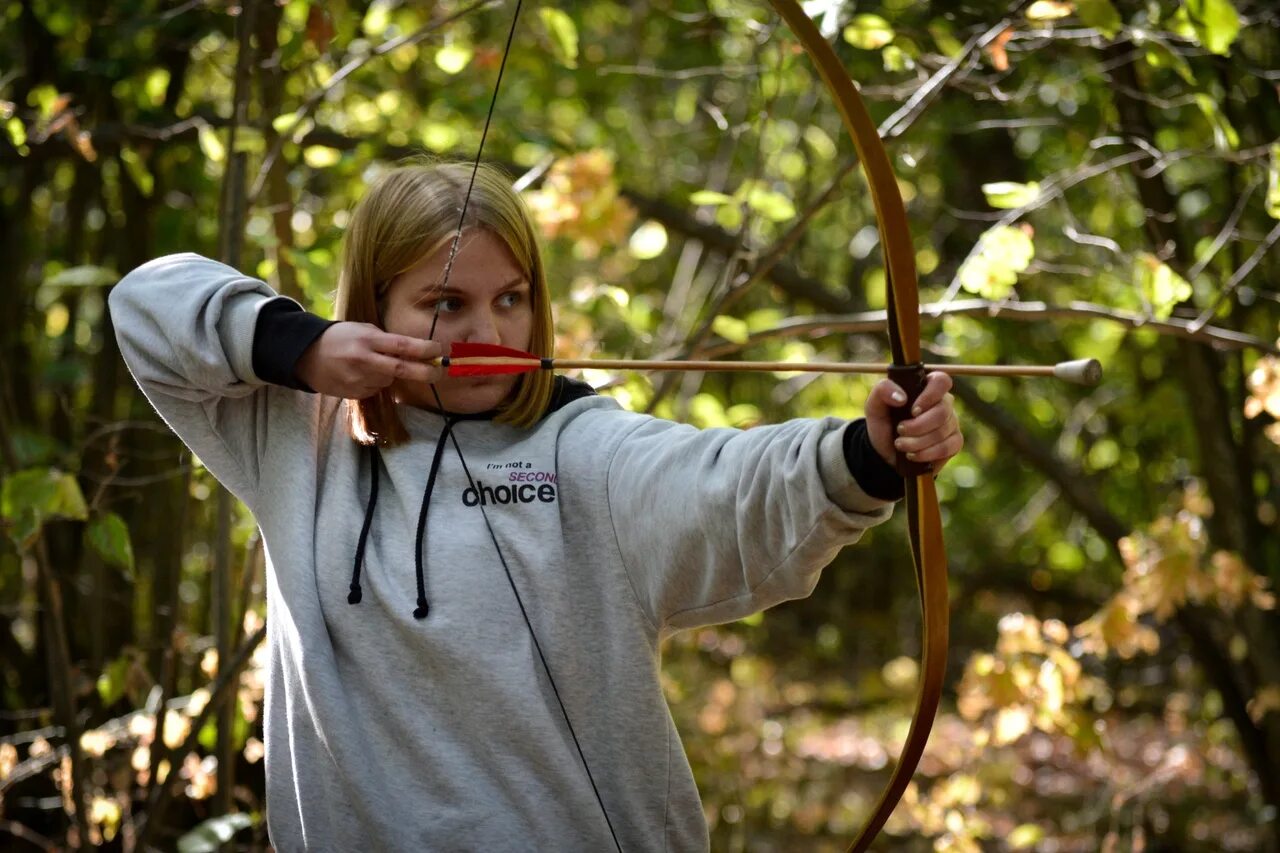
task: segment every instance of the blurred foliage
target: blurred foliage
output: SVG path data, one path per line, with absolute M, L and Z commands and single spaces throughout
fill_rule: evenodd
M 1280 14 L 1268 0 L 1038 0 L 1024 4 L 817 0 L 806 4 L 885 126 L 917 253 L 930 359 L 1035 363 L 1097 357 L 1108 372 L 1099 389 L 983 378 L 957 387 L 968 446 L 939 478 L 952 572 L 953 626 L 949 690 L 918 776 L 888 827 L 885 850 L 1280 850 L 1280 628 L 1272 595 L 1280 575 L 1280 374 L 1276 242 L 1280 235 Z M 131 850 L 161 780 L 182 782 L 151 843 L 186 850 L 265 845 L 261 759 L 262 656 L 256 652 L 227 695 L 236 787 L 218 803 L 212 605 L 218 485 L 153 415 L 124 372 L 103 305 L 119 273 L 169 251 L 217 252 L 227 164 L 243 154 L 251 187 L 242 267 L 325 315 L 332 305 L 340 240 L 354 202 L 380 169 L 419 152 L 470 160 L 479 143 L 512 11 L 509 4 L 380 0 L 198 2 L 23 0 L 0 7 L 0 366 L 3 372 L 0 582 L 0 831 L 20 849 L 87 842 Z M 764 3 L 741 0 L 591 2 L 529 8 L 511 51 L 484 153 L 517 178 L 544 234 L 562 354 L 644 356 L 696 353 L 777 360 L 884 359 L 884 340 L 865 315 L 885 305 L 873 210 L 836 111 L 797 44 Z M 665 646 L 663 679 L 699 783 L 715 850 L 840 850 L 873 804 L 905 735 L 917 677 L 918 609 L 902 531 L 891 523 L 836 558 L 814 596 L 742 622 L 678 635 Z M 745 427 L 800 416 L 858 417 L 867 382 L 790 374 L 650 377 L 586 372 L 626 406 L 708 427 Z M 237 506 L 230 535 L 242 638 L 261 627 L 261 557 L 252 518 Z M 230 135 L 238 14 L 257 14 L 249 125 Z M 775 244 L 799 229 L 783 258 L 757 284 L 739 290 Z M 78 709 L 78 754 L 57 709 L 68 700 Z M 911 100 L 935 76 L 937 96 Z

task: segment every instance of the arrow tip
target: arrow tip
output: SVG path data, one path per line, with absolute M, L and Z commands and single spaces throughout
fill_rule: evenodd
M 1090 386 L 1095 386 L 1099 384 L 1102 378 L 1102 367 L 1099 361 L 1095 359 L 1081 359 L 1055 364 L 1053 372 L 1055 377 L 1071 383 Z

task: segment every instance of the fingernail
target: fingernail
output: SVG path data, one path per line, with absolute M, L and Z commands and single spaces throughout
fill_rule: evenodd
M 912 452 L 908 452 L 906 455 L 908 459 L 912 461 L 916 461 L 917 457 L 916 453 Z
M 912 410 L 912 416 L 919 416 L 922 410 L 920 406 L 915 406 Z
M 897 426 L 897 431 L 900 435 L 905 433 L 904 424 L 900 422 Z
M 906 397 L 904 393 L 900 391 L 894 391 L 891 395 L 891 399 L 896 403 L 901 404 L 906 401 Z
M 905 444 L 905 440 L 900 438 L 895 441 L 894 444 L 895 447 L 901 449 Z

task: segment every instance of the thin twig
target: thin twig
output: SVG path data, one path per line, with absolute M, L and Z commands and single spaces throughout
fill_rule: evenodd
M 367 54 L 351 59 L 328 79 L 325 84 L 313 92 L 295 113 L 288 132 L 282 132 L 264 158 L 248 196 L 250 206 L 256 201 L 264 186 L 272 165 L 283 149 L 284 145 L 293 135 L 292 131 L 310 116 L 331 90 L 356 71 L 372 60 L 385 55 L 400 47 L 418 43 L 436 31 L 483 7 L 496 4 L 497 0 L 479 0 L 451 14 L 432 20 L 412 33 L 386 41 Z
M 1206 326 L 1194 331 L 1189 328 L 1191 321 L 1175 317 L 1158 320 L 1145 315 L 1088 302 L 1074 301 L 1064 306 L 1056 306 L 1041 302 L 994 301 L 975 299 L 944 303 L 926 303 L 921 305 L 921 320 L 926 323 L 947 316 L 979 316 L 1027 322 L 1047 319 L 1104 320 L 1135 329 L 1146 329 L 1165 335 L 1209 343 L 1222 350 L 1248 349 L 1280 356 L 1280 348 L 1272 341 L 1228 329 Z M 717 358 L 736 353 L 767 340 L 821 336 L 836 333 L 850 334 L 883 332 L 887 317 L 884 309 L 850 314 L 818 315 L 793 318 L 772 328 L 753 333 L 741 343 L 722 342 L 699 351 L 704 357 Z M 679 357 L 678 351 L 671 351 L 662 357 Z

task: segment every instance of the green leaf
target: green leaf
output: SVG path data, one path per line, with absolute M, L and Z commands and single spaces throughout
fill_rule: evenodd
M 226 150 L 217 132 L 211 127 L 207 125 L 201 125 L 198 134 L 199 144 L 206 157 L 213 162 L 222 162 L 226 155 Z
M 571 17 L 561 9 L 549 7 L 539 8 L 539 18 L 550 39 L 556 60 L 561 64 L 569 68 L 577 68 L 579 38 L 576 25 Z
M 1218 102 L 1208 94 L 1197 93 L 1194 97 L 1197 104 L 1213 128 L 1215 147 L 1219 150 L 1235 150 L 1239 144 L 1239 137 L 1236 131 L 1220 108 Z
M 1157 41 L 1148 41 L 1143 45 L 1147 64 L 1154 68 L 1172 68 L 1184 82 L 1190 85 L 1195 85 L 1195 77 L 1187 59 L 1164 44 Z
M 964 43 L 955 37 L 952 31 L 952 26 L 949 22 L 936 18 L 928 24 L 928 31 L 933 38 L 940 52 L 950 59 L 954 59 L 964 53 L 965 49 Z
M 891 43 L 895 36 L 892 26 L 882 17 L 872 14 L 859 14 L 854 16 L 851 22 L 843 31 L 843 37 L 846 42 L 857 48 L 871 50 L 877 50 Z
M 1266 200 L 1267 213 L 1273 218 L 1280 219 L 1280 143 L 1273 143 L 1271 147 L 1271 159 L 1268 172 L 1268 188 Z
M 447 151 L 454 147 L 460 139 L 460 134 L 457 128 L 450 124 L 442 122 L 429 122 L 422 128 L 421 137 L 423 143 L 429 150 L 439 153 Z
M 1043 840 L 1045 834 L 1043 828 L 1034 824 L 1022 824 L 1014 829 L 1007 838 L 1007 842 L 1012 849 L 1019 850 L 1031 847 Z
M 61 271 L 44 280 L 43 285 L 49 287 L 99 287 L 112 285 L 119 281 L 121 277 L 115 270 L 109 268 L 90 265 L 82 265 L 68 268 Z
M 901 72 L 909 70 L 914 67 L 914 59 L 899 46 L 890 44 L 882 50 L 882 59 L 885 72 Z
M 651 220 L 641 225 L 632 235 L 629 242 L 629 250 L 633 257 L 642 260 L 652 259 L 662 254 L 668 244 L 668 236 L 665 228 L 661 223 Z
M 86 535 L 90 544 L 99 555 L 108 563 L 131 573 L 134 568 L 134 554 L 132 549 L 129 530 L 125 522 L 117 514 L 108 512 L 98 516 L 91 521 L 86 530 Z
M 126 689 L 127 676 L 132 663 L 131 657 L 126 654 L 110 662 L 98 678 L 96 682 L 96 688 L 104 706 L 110 706 L 124 696 Z
M 796 216 L 796 211 L 792 202 L 783 193 L 754 186 L 747 194 L 747 202 L 749 207 L 763 215 L 767 219 L 777 222 L 786 221 Z
M 330 167 L 338 163 L 341 158 L 341 151 L 327 146 L 313 145 L 305 148 L 303 152 L 303 159 L 309 167 L 318 169 Z
M 1135 275 L 1138 285 L 1151 305 L 1155 318 L 1163 320 L 1170 316 L 1174 308 L 1192 295 L 1191 285 L 1157 257 L 1148 253 L 1140 253 L 1135 261 Z
M 465 69 L 470 62 L 474 54 L 474 50 L 471 46 L 454 43 L 441 47 L 437 52 L 435 58 L 435 64 L 442 70 L 451 75 L 456 75 Z
M 372 37 L 381 36 L 386 30 L 390 23 L 391 4 L 385 0 L 375 0 L 370 5 L 361 24 L 361 28 L 365 35 Z
M 750 336 L 747 323 L 743 320 L 726 315 L 717 315 L 712 322 L 712 330 L 725 339 L 736 344 L 745 344 Z
M 30 547 L 34 542 L 45 520 L 58 517 L 82 520 L 88 517 L 88 510 L 76 478 L 55 468 L 34 468 L 20 471 L 5 479 L 0 488 L 0 516 L 9 522 L 8 534 L 20 550 Z
M 1076 7 L 1077 14 L 1082 22 L 1087 26 L 1097 30 L 1108 38 L 1114 38 L 1123 26 L 1123 19 L 1110 0 L 1077 0 Z
M 1026 18 L 1031 21 L 1053 21 L 1069 16 L 1072 9 L 1071 5 L 1061 0 L 1036 0 L 1024 13 Z
M 1025 271 L 1034 256 L 1034 245 L 1030 235 L 1020 227 L 998 226 L 989 230 L 980 240 L 980 249 L 963 264 L 959 274 L 961 286 L 967 291 L 995 300 L 1006 298 L 1017 281 L 1018 273 Z
M 120 152 L 120 158 L 124 162 L 126 170 L 143 196 L 149 198 L 154 188 L 154 179 L 142 158 L 135 150 L 127 146 L 123 146 Z
M 700 190 L 692 193 L 689 198 L 690 203 L 696 205 L 718 205 L 731 203 L 734 201 L 733 197 L 720 192 L 709 190 Z
M 222 845 L 231 840 L 237 832 L 254 825 L 254 818 L 246 813 L 234 813 L 229 815 L 215 817 L 204 821 L 178 839 L 176 845 L 179 853 L 218 853 Z
M 4 126 L 6 132 L 13 147 L 20 149 L 24 147 L 27 140 L 26 128 L 21 119 L 16 117 L 9 117 Z
M 982 185 L 982 190 L 990 206 L 1000 209 L 1012 209 L 1021 207 L 1035 200 L 1040 194 L 1040 188 L 1038 182 L 1021 183 L 1013 182 L 995 182 Z
M 1207 49 L 1216 54 L 1227 56 L 1230 47 L 1236 39 L 1241 29 L 1239 15 L 1230 0 L 1184 0 L 1184 7 L 1199 42 Z
M 143 89 L 151 107 L 159 107 L 163 105 L 165 96 L 169 87 L 171 74 L 168 68 L 159 67 L 151 70 L 144 80 Z
M 838 152 L 836 143 L 826 132 L 816 125 L 810 125 L 803 130 L 803 138 L 813 151 L 815 155 L 825 160 L 833 160 Z

